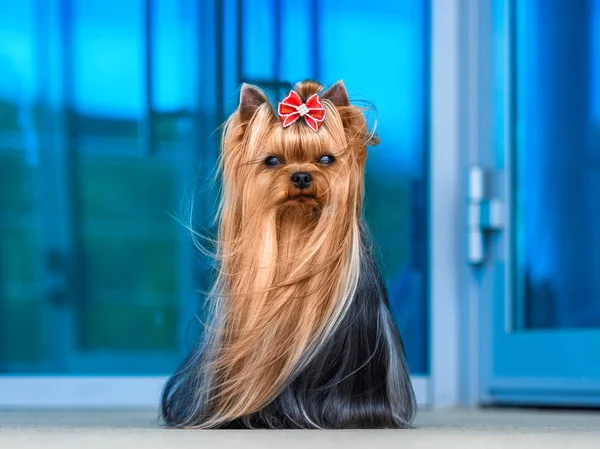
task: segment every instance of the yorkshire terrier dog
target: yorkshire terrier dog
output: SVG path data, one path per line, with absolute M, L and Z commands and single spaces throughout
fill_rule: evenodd
M 222 189 L 217 246 L 218 276 L 208 298 L 211 317 L 197 346 L 165 385 L 162 398 L 162 416 L 167 426 L 179 428 L 410 428 L 416 408 L 401 337 L 392 317 L 385 285 L 373 258 L 362 217 L 364 170 L 368 146 L 379 142 L 369 130 L 362 110 L 350 103 L 345 86 L 341 81 L 323 92 L 323 85 L 313 81 L 299 82 L 274 111 L 262 89 L 243 84 L 239 106 L 226 122 L 223 133 L 221 161 Z

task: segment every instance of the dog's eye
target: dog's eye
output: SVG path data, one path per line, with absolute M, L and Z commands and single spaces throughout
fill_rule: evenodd
M 333 156 L 329 155 L 325 155 L 321 157 L 320 157 L 318 161 L 319 164 L 326 165 L 331 165 L 335 160 L 335 158 Z
M 270 156 L 265 159 L 265 164 L 268 166 L 273 167 L 280 166 L 282 163 L 282 161 L 278 158 L 274 156 Z

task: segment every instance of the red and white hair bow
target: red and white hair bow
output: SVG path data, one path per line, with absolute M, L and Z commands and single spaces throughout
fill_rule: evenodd
M 295 122 L 301 117 L 303 117 L 307 125 L 316 132 L 321 126 L 324 120 L 325 112 L 318 94 L 312 94 L 304 104 L 296 91 L 291 90 L 287 96 L 278 105 L 278 113 L 281 122 L 284 128 L 289 126 Z

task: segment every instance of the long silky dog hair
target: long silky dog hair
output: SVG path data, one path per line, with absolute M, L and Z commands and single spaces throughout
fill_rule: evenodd
M 218 276 L 209 295 L 210 319 L 199 342 L 165 386 L 162 397 L 162 418 L 167 426 L 179 428 L 410 428 L 416 408 L 401 337 L 392 317 L 384 283 L 373 259 L 362 218 L 364 170 L 368 146 L 379 142 L 369 130 L 362 110 L 350 103 L 344 84 L 340 81 L 324 92 L 321 83 L 303 80 L 294 87 L 303 102 L 317 92 L 327 115 L 317 133 L 302 120 L 283 128 L 261 88 L 243 84 L 239 106 L 224 125 L 220 166 L 222 181 L 217 250 Z M 297 187 L 291 178 L 296 173 L 310 174 L 310 184 Z

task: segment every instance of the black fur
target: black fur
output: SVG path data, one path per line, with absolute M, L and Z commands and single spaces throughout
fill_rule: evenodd
M 365 250 L 361 256 L 361 268 L 357 292 L 341 324 L 297 377 L 293 379 L 277 397 L 260 411 L 226 424 L 222 428 L 322 428 L 331 429 L 354 428 L 409 428 L 416 412 L 415 399 L 411 384 L 401 337 L 391 317 L 389 302 L 385 286 L 372 256 Z M 203 421 L 203 416 L 193 416 L 195 408 L 192 403 L 192 397 L 197 383 L 194 366 L 202 359 L 196 351 L 191 354 L 177 374 L 170 379 L 165 388 L 162 399 L 162 416 L 168 426 L 181 427 L 183 423 Z M 390 370 L 395 370 L 396 376 L 390 376 Z

